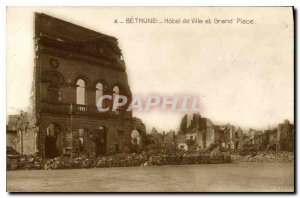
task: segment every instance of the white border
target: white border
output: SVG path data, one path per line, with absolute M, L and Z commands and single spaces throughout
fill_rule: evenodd
M 109 0 L 105 1 L 89 0 L 79 1 L 81 0 L 71 0 L 67 1 L 57 0 L 32 0 L 25 2 L 21 0 L 2 0 L 0 3 L 0 41 L 2 44 L 0 48 L 1 63 L 0 70 L 0 81 L 1 79 L 0 88 L 1 92 L 0 103 L 1 104 L 0 109 L 0 119 L 2 136 L 0 144 L 2 146 L 0 150 L 1 161 L 0 165 L 1 175 L 1 182 L 0 186 L 1 190 L 1 197 L 15 196 L 14 195 L 6 193 L 6 152 L 6 137 L 5 139 L 6 131 L 6 61 L 6 6 L 294 6 L 299 9 L 299 0 L 267 0 L 263 1 L 259 0 L 245 0 L 241 1 L 237 0 L 226 1 L 216 0 L 205 0 L 201 1 L 191 0 L 150 0 L 146 1 L 130 0 L 125 1 L 119 0 Z M 50 194 L 46 195 L 55 197 L 70 196 L 74 196 L 70 194 L 66 195 Z M 252 194 L 252 196 L 263 197 L 261 194 Z M 162 195 L 152 194 L 153 197 L 162 197 Z M 102 197 L 108 197 L 108 195 L 98 194 Z M 76 196 L 83 197 L 87 195 L 80 194 Z M 210 197 L 216 197 L 216 194 L 211 194 Z M 297 23 L 297 27 L 299 27 L 299 17 Z M 297 134 L 297 142 L 299 142 L 299 137 Z M 43 195 L 38 194 L 37 197 L 42 197 Z M 207 196 L 209 195 L 200 194 L 200 196 Z M 299 48 L 296 55 L 298 58 Z M 297 117 L 297 123 L 299 123 L 299 119 Z M 299 185 L 295 188 L 299 190 Z M 297 74 L 299 77 L 299 68 Z M 299 85 L 297 91 L 299 94 Z M 109 195 L 113 197 L 118 195 Z M 238 197 L 243 195 L 234 195 Z M 179 195 L 182 196 L 189 196 L 187 195 Z M 282 196 L 289 196 L 287 195 L 281 195 Z M 298 43 L 296 43 L 297 47 Z

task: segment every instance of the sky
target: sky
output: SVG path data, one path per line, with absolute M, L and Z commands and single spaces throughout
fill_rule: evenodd
M 129 83 L 133 94 L 146 96 L 153 93 L 163 96 L 182 95 L 191 95 L 199 97 L 201 115 L 210 119 L 217 124 L 224 124 L 229 123 L 246 129 L 251 128 L 262 129 L 275 126 L 286 118 L 294 122 L 294 81 L 293 60 L 294 50 L 292 9 L 285 7 L 267 8 L 232 8 L 168 7 L 137 7 L 133 8 L 107 7 L 8 7 L 7 12 L 7 98 L 7 115 L 15 113 L 19 110 L 28 108 L 34 61 L 34 12 L 41 12 L 117 38 L 125 60 Z M 134 116 L 141 118 L 146 125 L 148 131 L 155 127 L 160 131 L 177 130 L 183 113 L 155 110 L 148 112 L 134 112 Z M 147 18 L 155 17 L 162 21 L 166 18 L 182 19 L 199 18 L 212 20 L 212 24 L 126 24 L 125 19 L 130 17 Z M 215 19 L 235 19 L 237 18 L 250 19 L 255 21 L 253 25 L 239 24 L 214 24 Z M 114 19 L 125 22 L 115 24 Z

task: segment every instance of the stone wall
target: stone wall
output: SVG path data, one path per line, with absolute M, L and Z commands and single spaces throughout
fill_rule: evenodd
M 44 14 L 36 13 L 35 24 L 36 56 L 35 67 L 36 103 L 37 124 L 39 128 L 38 146 L 40 155 L 45 157 L 45 143 L 52 145 L 59 155 L 66 154 L 66 149 L 70 152 L 83 152 L 90 154 L 90 150 L 96 150 L 94 145 L 105 144 L 105 153 L 108 154 L 119 152 L 126 152 L 130 150 L 131 140 L 130 134 L 134 127 L 139 127 L 139 131 L 144 131 L 144 128 L 132 118 L 132 112 L 123 111 L 118 113 L 114 112 L 103 113 L 98 111 L 96 98 L 97 84 L 102 83 L 102 95 L 114 95 L 113 89 L 116 86 L 120 88 L 118 94 L 125 95 L 131 99 L 131 91 L 128 83 L 125 64 L 116 38 L 96 32 Z M 46 137 L 47 127 L 52 124 L 59 132 Z M 112 101 L 106 101 L 104 105 L 111 107 Z M 78 90 L 78 79 L 83 81 Z M 85 102 L 79 102 L 78 98 Z
M 29 155 L 36 154 L 37 150 L 37 133 L 38 129 L 36 128 L 31 128 L 33 129 L 28 129 L 25 131 L 23 131 L 23 154 Z M 20 154 L 22 153 L 22 148 L 21 135 L 22 135 L 21 131 L 17 132 L 16 131 L 14 132 L 8 132 L 6 135 L 7 144 L 6 145 L 11 147 L 14 149 Z
M 277 148 L 278 151 L 294 151 L 294 125 L 292 124 L 287 120 L 285 120 L 284 123 L 278 125 L 277 138 L 278 143 Z
M 119 152 L 128 152 L 130 148 L 130 141 L 131 139 L 130 134 L 133 129 L 133 123 L 131 119 L 100 119 L 91 117 L 73 116 L 69 116 L 48 114 L 44 114 L 41 116 L 40 131 L 40 138 L 39 149 L 42 155 L 44 155 L 45 150 L 44 146 L 46 134 L 47 127 L 51 124 L 56 124 L 60 129 L 60 134 L 61 142 L 59 152 L 63 155 L 63 149 L 69 147 L 73 149 L 74 145 L 74 140 L 78 137 L 79 129 L 83 129 L 89 131 L 91 134 L 95 131 L 102 127 L 106 128 L 106 153 L 109 154 L 116 153 L 118 148 Z
M 7 131 L 6 136 L 6 145 L 9 147 L 11 147 L 15 150 L 17 150 L 17 132 L 15 131 Z

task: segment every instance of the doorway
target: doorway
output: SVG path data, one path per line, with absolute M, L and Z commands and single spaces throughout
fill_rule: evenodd
M 106 155 L 107 151 L 106 149 L 107 147 L 107 131 L 105 127 L 99 127 L 96 131 L 96 138 L 94 139 L 95 143 L 95 152 L 96 156 L 101 156 Z
M 47 127 L 46 131 L 45 144 L 45 157 L 48 158 L 54 158 L 58 156 L 59 156 L 60 152 L 60 145 L 61 137 L 60 139 L 61 132 L 59 126 L 55 124 L 51 124 Z
M 235 142 L 235 149 L 238 150 L 239 148 L 239 142 Z

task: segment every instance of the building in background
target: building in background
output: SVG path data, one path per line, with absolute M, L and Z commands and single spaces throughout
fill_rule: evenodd
M 261 130 L 257 130 L 252 128 L 249 128 L 248 133 L 248 139 L 246 141 L 247 144 L 255 144 L 255 136 L 259 135 L 263 133 Z
M 164 144 L 164 136 L 163 134 L 158 132 L 156 129 L 156 128 L 153 127 L 151 131 L 150 137 L 150 141 L 151 143 L 159 146 L 163 146 Z
M 8 118 L 6 129 L 6 146 L 20 154 L 24 154 L 26 155 L 31 154 L 35 154 L 37 151 L 37 140 L 38 128 L 33 125 L 33 124 L 29 122 L 29 117 L 28 113 L 22 112 L 18 115 L 9 115 Z
M 232 140 L 234 145 L 234 149 L 238 150 L 243 148 L 244 140 L 244 135 L 242 130 L 239 126 L 236 131 L 233 132 L 232 136 Z
M 168 132 L 164 134 L 163 133 L 164 139 L 164 145 L 167 146 L 171 146 L 176 145 L 176 143 L 177 139 L 176 141 L 176 135 L 174 130 L 172 130 Z
M 224 148 L 230 149 L 234 149 L 234 143 L 232 137 L 233 139 L 233 134 L 235 130 L 235 126 L 228 124 L 226 125 L 215 125 L 215 140 L 216 144 L 220 145 Z
M 198 149 L 205 149 L 212 145 L 213 144 L 215 144 L 215 130 L 214 125 L 210 120 L 206 118 L 202 118 L 200 114 L 196 113 L 192 115 L 192 119 L 189 120 L 188 116 L 186 115 L 183 117 L 181 122 L 180 127 L 179 135 L 184 135 L 186 138 L 185 142 L 188 146 L 190 148 L 195 147 Z M 179 143 L 183 144 L 181 136 L 179 139 L 177 137 L 177 143 L 182 142 Z
M 287 120 L 286 119 L 283 123 L 278 125 L 277 138 L 277 142 L 278 142 L 277 146 L 277 150 L 280 151 L 294 151 L 294 125 L 292 124 Z
M 184 150 L 188 150 L 188 144 L 186 142 L 186 135 L 182 134 L 178 134 L 177 137 L 177 147 L 180 149 Z

